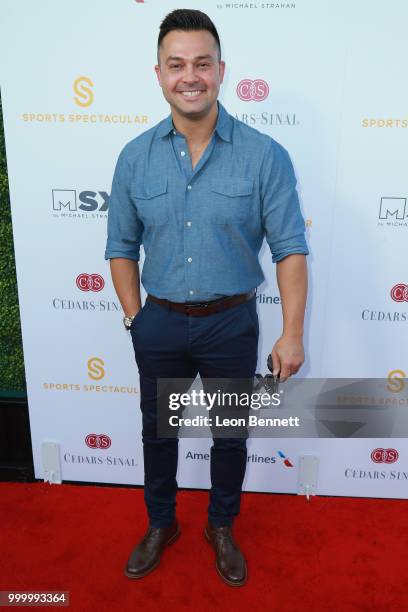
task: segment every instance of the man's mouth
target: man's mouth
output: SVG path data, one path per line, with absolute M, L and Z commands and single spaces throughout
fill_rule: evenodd
M 203 94 L 204 90 L 194 90 L 192 91 L 180 91 L 181 95 L 186 98 L 193 98 L 199 96 L 202 92 Z

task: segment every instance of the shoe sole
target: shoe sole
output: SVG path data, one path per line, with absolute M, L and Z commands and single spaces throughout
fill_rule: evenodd
M 223 581 L 230 586 L 244 586 L 247 581 L 247 567 L 245 562 L 245 575 L 242 581 L 238 582 L 228 580 L 222 573 L 216 561 L 215 565 L 217 572 Z M 214 547 L 212 543 L 206 528 L 205 527 L 204 533 L 205 537 L 213 549 L 214 549 Z
M 160 562 L 162 553 L 161 553 L 159 558 L 155 564 L 143 573 L 136 575 L 128 572 L 125 566 L 124 572 L 125 576 L 132 579 L 139 579 L 144 577 L 149 574 L 155 569 L 156 569 Z M 180 535 L 181 531 L 179 525 L 178 525 L 176 533 L 164 544 L 163 550 L 168 546 L 177 540 Z

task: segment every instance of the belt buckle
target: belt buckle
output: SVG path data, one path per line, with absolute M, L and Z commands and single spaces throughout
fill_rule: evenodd
M 198 303 L 188 304 L 188 303 L 184 305 L 188 308 L 201 307 L 206 307 L 208 306 L 208 302 L 202 302 L 204 303 Z
M 199 307 L 207 307 L 208 304 L 204 303 L 197 303 L 195 304 L 185 304 L 185 312 L 188 316 L 190 313 L 190 309 L 193 309 Z
M 185 305 L 184 313 L 188 315 L 193 314 L 190 309 L 199 308 L 197 307 L 202 307 L 206 308 L 208 305 L 208 303 L 202 302 L 204 303 L 186 304 Z

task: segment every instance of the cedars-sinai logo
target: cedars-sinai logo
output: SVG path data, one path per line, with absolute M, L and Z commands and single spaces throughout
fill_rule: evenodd
M 86 436 L 85 441 L 86 445 L 90 448 L 99 449 L 108 449 L 111 445 L 111 439 L 108 435 L 104 434 L 99 434 L 91 433 Z
M 399 457 L 399 453 L 396 449 L 388 448 L 387 449 L 383 448 L 377 448 L 372 451 L 371 456 L 372 461 L 376 463 L 383 463 L 388 464 L 393 463 L 397 461 Z
M 86 292 L 90 291 L 95 292 L 99 292 L 104 288 L 105 282 L 102 276 L 98 274 L 93 274 L 83 273 L 78 275 L 76 279 L 76 284 L 78 288 L 82 291 Z
M 408 285 L 403 283 L 399 283 L 395 285 L 391 288 L 390 294 L 392 299 L 397 302 L 408 302 Z
M 269 87 L 266 81 L 259 79 L 252 80 L 250 79 L 244 79 L 238 83 L 236 91 L 239 98 L 244 101 L 255 101 L 259 102 L 264 100 L 268 97 L 269 93 Z

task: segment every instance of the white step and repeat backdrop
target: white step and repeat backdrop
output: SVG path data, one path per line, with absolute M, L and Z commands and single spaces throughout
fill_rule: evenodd
M 407 362 L 407 183 L 408 85 L 404 76 L 408 45 L 406 34 L 408 7 L 405 0 L 347 0 L 337 4 L 329 0 L 297 0 L 293 2 L 258 2 L 122 0 L 3 0 L 0 6 L 1 26 L 0 47 L 1 83 L 26 372 L 36 478 L 44 477 L 40 444 L 48 440 L 59 444 L 63 480 L 143 484 L 143 466 L 140 436 L 139 384 L 130 337 L 122 327 L 122 314 L 104 257 L 110 188 L 115 162 L 123 145 L 169 113 L 153 72 L 159 23 L 166 14 L 181 5 L 207 11 L 219 29 L 227 71 L 220 98 L 231 114 L 282 143 L 289 150 L 295 166 L 311 254 L 308 259 L 310 284 L 305 342 L 308 356 L 301 373 L 306 377 L 373 377 L 385 379 L 384 402 L 391 401 L 405 384 Z M 328 439 L 251 439 L 245 490 L 296 492 L 300 455 L 313 454 L 320 458 L 318 494 L 407 498 L 408 445 L 405 439 Z M 258 307 L 262 329 L 258 371 L 265 372 L 266 357 L 281 330 L 281 306 L 269 250 L 263 246 L 261 258 L 267 281 L 259 288 Z M 209 487 L 209 440 L 184 439 L 180 443 L 179 484 L 186 487 Z M 262 81 L 253 96 L 247 81 Z

